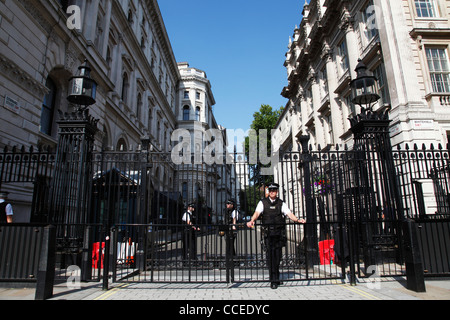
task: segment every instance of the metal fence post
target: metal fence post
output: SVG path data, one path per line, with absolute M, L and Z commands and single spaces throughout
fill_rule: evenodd
M 85 228 L 83 244 L 82 260 L 81 273 L 81 281 L 87 281 L 92 279 L 92 227 L 90 226 L 86 226 Z
M 403 222 L 403 233 L 404 247 L 403 245 L 404 253 L 406 270 L 407 284 L 407 289 L 417 292 L 426 292 L 424 277 L 424 273 L 423 266 L 417 234 L 416 226 L 415 222 L 411 219 L 405 219 Z
M 105 243 L 104 258 L 103 271 L 103 275 L 102 290 L 106 290 L 105 291 L 109 290 L 109 274 L 110 268 L 111 242 L 111 238 L 113 234 L 113 230 L 107 227 L 106 232 Z M 114 269 L 112 270 L 115 270 L 115 266 Z
M 45 300 L 51 298 L 53 295 L 53 289 L 55 274 L 55 265 L 56 257 L 55 259 L 56 243 L 56 226 L 50 225 L 44 228 L 43 242 L 41 249 L 40 258 L 37 276 L 37 280 L 35 296 L 35 300 Z

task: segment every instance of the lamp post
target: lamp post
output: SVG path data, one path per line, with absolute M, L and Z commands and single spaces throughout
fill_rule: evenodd
M 76 104 L 80 106 L 84 106 L 84 108 L 79 108 L 80 112 L 88 108 L 88 107 L 96 102 L 96 91 L 97 85 L 96 81 L 92 79 L 90 75 L 91 69 L 89 66 L 87 59 L 86 59 L 83 64 L 78 68 L 79 74 L 70 78 L 69 83 L 67 100 L 72 103 Z
M 365 64 L 359 58 L 357 66 L 355 70 L 357 73 L 357 78 L 351 81 L 352 99 L 352 103 L 359 105 L 361 108 L 362 113 L 364 113 L 368 110 L 372 111 L 372 104 L 378 101 L 381 97 L 377 94 L 376 81 L 376 77 L 367 74 L 367 68 Z M 363 105 L 367 105 L 368 107 L 364 109 Z
M 90 76 L 90 68 L 86 59 L 78 69 L 79 73 L 69 79 L 67 101 L 79 105 L 73 113 L 59 111 L 60 118 L 58 122 L 58 140 L 54 176 L 52 182 L 52 193 L 50 201 L 50 214 L 52 223 L 59 223 L 57 231 L 59 236 L 72 247 L 77 260 L 82 254 L 81 279 L 89 279 L 91 275 L 92 257 L 89 256 L 91 243 L 90 234 L 87 224 L 90 220 L 91 208 L 93 170 L 92 157 L 95 136 L 98 131 L 97 124 L 99 120 L 88 115 L 88 107 L 95 103 L 97 83 Z M 73 227 L 76 225 L 86 225 L 85 230 Z M 77 240 L 84 239 L 84 241 Z

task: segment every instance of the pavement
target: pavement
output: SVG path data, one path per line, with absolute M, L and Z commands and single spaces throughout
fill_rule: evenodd
M 118 301 L 155 301 L 160 302 L 167 301 L 176 302 L 193 302 L 198 304 L 202 301 L 213 301 L 222 303 L 232 301 L 250 301 L 264 303 L 280 301 L 284 303 L 293 300 L 332 300 L 339 301 L 346 300 L 373 301 L 412 300 L 416 301 L 433 300 L 450 300 L 450 278 L 425 278 L 426 292 L 415 292 L 406 288 L 406 279 L 402 277 L 379 278 L 376 282 L 358 278 L 356 286 L 352 286 L 345 280 L 312 280 L 290 281 L 286 282 L 275 290 L 270 288 L 270 283 L 213 283 L 144 283 L 126 282 L 110 283 L 108 290 L 102 290 L 102 282 L 91 282 L 79 283 L 77 288 L 74 284 L 60 283 L 55 285 L 53 289 L 53 297 L 47 300 L 66 300 L 78 301 L 82 300 L 97 301 L 113 300 Z M 35 289 L 22 287 L 10 288 L 0 287 L 0 300 L 35 300 Z

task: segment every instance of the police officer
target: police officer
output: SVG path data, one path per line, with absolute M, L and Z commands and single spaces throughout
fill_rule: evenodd
M 12 223 L 13 221 L 13 211 L 12 206 L 11 204 L 7 202 L 8 192 L 0 192 L 0 223 Z
M 226 222 L 228 226 L 227 247 L 227 253 L 232 255 L 232 257 L 236 256 L 236 252 L 234 243 L 236 238 L 236 224 L 238 220 L 238 216 L 239 214 L 235 207 L 236 207 L 236 204 L 234 199 L 229 199 L 226 204 Z
M 196 224 L 196 216 L 194 215 L 195 207 L 195 203 L 190 203 L 187 208 L 183 215 L 182 220 L 185 225 L 184 235 L 183 240 L 183 256 L 186 261 L 188 257 L 192 260 L 197 260 L 196 253 L 196 241 L 196 231 L 199 231 L 200 229 Z
M 268 197 L 263 199 L 259 202 L 251 219 L 247 224 L 248 228 L 253 228 L 256 220 L 262 215 L 262 222 L 268 260 L 269 274 L 272 289 L 277 289 L 280 282 L 280 277 L 279 266 L 281 261 L 282 249 L 286 241 L 285 218 L 286 216 L 295 223 L 306 223 L 304 219 L 296 217 L 282 200 L 278 198 L 279 185 L 275 183 L 271 183 L 268 187 L 269 192 Z

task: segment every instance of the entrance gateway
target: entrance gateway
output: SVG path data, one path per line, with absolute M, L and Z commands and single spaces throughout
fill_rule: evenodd
M 90 139 L 79 138 L 88 133 L 92 135 L 90 120 L 83 121 L 69 117 L 60 128 L 59 153 L 48 150 L 5 149 L 0 156 L 1 187 L 16 183 L 28 188 L 31 200 L 31 224 L 56 225 L 56 278 L 71 276 L 65 272 L 74 264 L 81 267 L 82 280 L 104 281 L 106 287 L 109 277 L 114 281 L 175 282 L 260 282 L 269 281 L 265 249 L 261 234 L 262 225 L 259 221 L 254 229 L 245 228 L 245 218 L 234 231 L 225 223 L 225 202 L 231 196 L 236 200 L 242 217 L 252 216 L 258 200 L 265 196 L 266 176 L 258 176 L 258 169 L 245 161 L 245 155 L 233 154 L 235 161 L 232 165 L 174 164 L 168 153 L 150 151 L 145 145 L 134 152 L 93 151 Z M 449 275 L 450 241 L 448 237 L 450 211 L 449 154 L 445 148 L 390 147 L 387 128 L 388 120 L 379 115 L 374 115 L 352 126 L 355 131 L 355 144 L 352 150 L 337 147 L 314 151 L 308 147 L 308 137 L 301 137 L 301 151 L 281 153 L 271 178 L 281 186 L 279 195 L 296 215 L 306 219 L 306 225 L 286 224 L 287 243 L 283 250 L 280 272 L 283 282 L 316 279 L 335 279 L 363 277 L 406 275 L 409 254 L 418 247 L 421 260 L 417 270 L 424 270 L 426 275 Z M 182 243 L 185 232 L 180 219 L 187 203 L 195 200 L 200 231 L 195 239 L 197 250 L 195 255 L 184 260 Z M 226 244 L 234 232 L 236 255 L 227 253 Z M 1 241 L 2 252 L 10 252 L 11 241 Z M 403 235 L 417 234 L 416 245 Z M 405 229 L 405 220 L 415 223 L 409 231 Z M 10 280 L 13 274 L 2 272 Z M 368 129 L 374 121 L 378 125 Z

